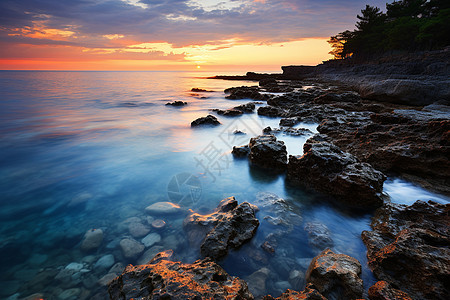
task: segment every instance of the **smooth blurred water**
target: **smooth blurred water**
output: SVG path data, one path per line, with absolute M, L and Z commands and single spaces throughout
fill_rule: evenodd
M 203 78 L 214 74 L 199 72 L 19 72 L 2 71 L 0 75 L 0 192 L 1 200 L 0 221 L 0 297 L 14 299 L 42 292 L 44 299 L 57 299 L 70 294 L 66 299 L 91 299 L 105 294 L 106 288 L 96 282 L 111 271 L 94 267 L 99 258 L 112 253 L 115 263 L 139 263 L 140 258 L 126 259 L 118 247 L 119 241 L 130 236 L 129 223 L 139 222 L 150 228 L 147 217 L 162 218 L 168 225 L 162 230 L 151 229 L 162 237 L 153 250 L 174 249 L 177 259 L 189 262 L 199 258 L 199 250 L 189 246 L 182 224 L 188 209 L 200 212 L 211 212 L 224 197 L 235 196 L 239 202 L 255 202 L 258 192 L 271 192 L 285 199 L 289 209 L 300 221 L 289 227 L 270 224 L 264 217 L 272 214 L 268 209 L 261 209 L 257 216 L 261 224 L 254 239 L 237 251 L 232 251 L 221 264 L 232 275 L 244 278 L 264 267 L 270 270 L 265 291 L 277 297 L 286 288 L 303 288 L 301 280 L 295 287 L 286 271 L 297 270 L 304 273 L 311 259 L 320 251 L 310 246 L 304 226 L 311 221 L 327 225 L 334 243 L 333 250 L 353 256 L 363 264 L 363 278 L 367 287 L 375 280 L 366 266 L 365 249 L 360 238 L 361 231 L 369 229 L 370 215 L 356 215 L 330 205 L 319 195 L 286 185 L 284 175 L 274 174 L 249 165 L 246 159 L 232 159 L 231 146 L 246 144 L 266 126 L 278 127 L 279 119 L 262 117 L 252 114 L 231 118 L 218 116 L 222 126 L 191 129 L 190 121 L 208 114 L 212 108 L 226 109 L 252 100 L 225 100 L 223 91 L 226 87 L 255 84 L 250 82 L 213 80 Z M 169 183 L 183 173 L 197 177 L 200 186 L 192 197 L 188 186 L 181 187 L 181 194 L 187 195 L 180 204 L 185 212 L 173 215 L 151 216 L 144 211 L 148 205 L 162 201 L 175 201 L 168 195 Z M 80 251 L 80 244 L 86 231 L 97 228 L 103 229 L 104 239 L 97 251 L 90 253 Z M 286 142 L 289 154 L 302 154 L 302 146 L 307 137 L 295 137 L 279 134 L 278 138 Z M 277 231 L 285 232 L 279 239 L 275 254 L 267 254 L 260 247 L 268 235 Z M 75 274 L 69 283 L 57 276 L 72 262 L 84 264 L 84 273 Z M 390 193 L 397 199 L 410 199 L 415 192 L 402 188 L 401 197 L 397 196 L 398 184 L 394 181 L 388 184 Z M 176 100 L 186 101 L 189 105 L 182 107 L 165 106 L 165 103 Z M 214 92 L 191 93 L 193 87 L 203 88 Z M 314 131 L 317 124 L 299 124 Z M 237 129 L 244 131 L 246 135 L 231 134 Z

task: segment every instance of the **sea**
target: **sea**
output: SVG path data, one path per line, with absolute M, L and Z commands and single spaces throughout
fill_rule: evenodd
M 0 71 L 0 299 L 108 299 L 107 283 L 121 272 L 126 265 L 144 263 L 160 251 L 172 249 L 177 260 L 189 263 L 201 258 L 197 242 L 189 239 L 182 222 L 190 212 L 211 213 L 223 199 L 233 196 L 239 202 L 257 203 L 262 198 L 281 199 L 283 210 L 267 206 L 260 207 L 256 215 L 261 223 L 254 238 L 237 250 L 232 250 L 219 263 L 229 274 L 247 280 L 255 296 L 266 294 L 278 296 L 288 288 L 300 290 L 305 286 L 305 273 L 310 262 L 325 246 L 358 259 L 362 265 L 362 276 L 366 290 L 376 281 L 367 266 L 366 249 L 360 238 L 362 230 L 370 230 L 371 213 L 354 213 L 333 204 L 325 196 L 287 184 L 284 175 L 250 165 L 247 159 L 235 159 L 231 153 L 232 147 L 248 144 L 250 138 L 261 134 L 264 127 L 278 127 L 279 119 L 259 116 L 255 113 L 234 117 L 217 116 L 222 125 L 191 128 L 190 121 L 214 113 L 210 109 L 227 109 L 254 100 L 226 100 L 224 89 L 235 86 L 258 84 L 250 81 L 229 81 L 206 78 L 218 74 L 230 75 L 234 72 L 93 72 L 63 71 Z M 448 203 L 447 197 L 430 192 L 400 178 L 391 177 L 384 183 L 384 190 L 395 203 L 411 204 L 417 199 Z M 309 129 L 311 133 L 304 136 L 289 136 L 279 132 L 276 137 L 286 143 L 288 155 L 302 155 L 304 142 L 317 131 L 318 124 L 302 123 L 296 126 Z M 89 250 L 82 247 L 85 235 L 96 230 L 104 233 L 99 246 Z M 144 247 L 140 253 L 126 257 L 121 247 L 123 239 L 138 241 Z M 146 208 L 158 202 L 170 202 L 180 208 L 174 212 L 149 212 Z M 274 253 L 261 248 L 265 241 L 271 241 Z M 165 104 L 174 101 L 188 102 L 186 106 L 176 107 Z M 191 88 L 200 88 L 207 91 L 191 92 Z

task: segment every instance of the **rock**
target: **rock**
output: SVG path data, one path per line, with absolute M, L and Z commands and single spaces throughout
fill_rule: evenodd
M 109 273 L 113 273 L 118 274 L 122 273 L 125 268 L 125 267 L 121 262 L 117 262 L 119 263 L 114 264 L 108 272 Z
M 379 281 L 370 287 L 368 292 L 370 300 L 411 300 L 413 299 L 409 297 L 409 295 L 402 291 L 391 287 L 386 281 Z
M 134 237 L 137 238 L 147 235 L 150 230 L 151 229 L 139 222 L 134 222 L 136 223 L 130 223 L 128 226 L 129 233 Z
M 301 292 L 294 291 L 289 289 L 284 292 L 281 296 L 277 298 L 273 298 L 272 296 L 268 295 L 263 297 L 262 300 L 328 300 L 316 290 L 313 285 L 310 284 L 305 287 L 305 289 Z
M 208 115 L 205 117 L 201 117 L 191 122 L 191 127 L 194 127 L 202 125 L 215 125 L 213 126 L 219 125 L 221 124 L 214 115 Z
M 83 267 L 83 264 L 79 263 L 71 262 L 73 263 L 71 263 L 65 267 L 65 269 L 70 270 L 76 271 L 80 271 Z
M 311 130 L 304 128 L 297 128 L 287 127 L 275 128 L 273 129 L 269 127 L 264 129 L 265 130 L 264 133 L 284 133 L 285 135 L 296 136 L 313 135 L 313 133 Z
M 312 260 L 306 274 L 306 281 L 313 284 L 318 291 L 326 297 L 332 299 L 357 299 L 362 297 L 364 291 L 362 278 L 360 278 L 361 272 L 361 264 L 355 259 L 349 256 L 342 254 L 335 254 L 330 249 L 326 249 Z
M 183 106 L 187 105 L 187 102 L 179 101 L 175 101 L 173 102 L 169 102 L 164 105 L 168 106 L 166 105 L 175 106 Z
M 198 260 L 191 264 L 170 261 L 171 250 L 159 254 L 151 261 L 147 265 L 135 266 L 129 265 L 121 275 L 110 283 L 108 291 L 111 299 L 129 299 L 133 298 L 164 299 L 228 299 L 232 300 L 245 299 L 254 299 L 252 295 L 248 290 L 247 284 L 242 280 L 238 278 L 229 276 L 220 266 L 208 259 Z
M 235 130 L 233 133 L 233 134 L 238 135 L 245 135 L 246 133 L 239 130 Z
M 299 123 L 299 121 L 297 117 L 291 117 L 289 118 L 284 118 L 280 120 L 279 125 L 282 126 L 286 126 L 290 127 L 294 126 Z
M 316 248 L 321 251 L 326 248 L 330 248 L 334 246 L 334 243 L 331 237 L 331 234 L 327 226 L 321 223 L 310 222 L 305 224 L 304 228 L 308 235 L 308 241 L 311 246 Z
M 262 135 L 250 139 L 249 145 L 250 151 L 249 158 L 251 162 L 255 164 L 264 168 L 275 170 L 282 170 L 286 168 L 287 160 L 287 151 L 283 141 L 277 141 L 276 137 L 272 135 Z
M 82 242 L 81 243 L 81 247 L 80 247 L 82 251 L 89 251 L 97 249 L 101 244 L 103 240 L 103 231 L 100 229 L 89 229 L 85 234 Z
M 257 87 L 247 87 L 244 86 L 240 87 L 235 87 L 227 89 L 224 90 L 225 94 L 230 94 L 224 98 L 232 100 L 245 99 L 262 100 L 266 100 L 270 98 L 270 95 L 260 93 L 259 88 Z
M 182 210 L 180 206 L 171 202 L 157 202 L 145 208 L 145 211 L 150 214 L 155 214 L 159 215 L 170 214 L 178 213 Z
M 198 88 L 192 88 L 191 91 L 194 92 L 215 92 L 213 91 L 204 89 Z
M 153 246 L 153 247 L 145 251 L 139 259 L 138 262 L 138 264 L 146 264 L 154 258 L 158 253 L 163 251 L 165 247 L 161 246 Z
M 271 254 L 275 253 L 275 249 L 273 245 L 268 241 L 265 241 L 261 246 L 262 249 Z
M 113 255 L 112 254 L 108 254 L 103 256 L 95 263 L 94 268 L 96 269 L 100 268 L 101 269 L 105 269 L 109 268 L 114 264 L 115 260 Z
M 244 104 L 235 107 L 232 109 L 242 111 L 244 113 L 253 113 L 255 109 L 255 103 L 251 102 Z
M 278 86 L 278 85 L 277 81 L 273 78 L 264 78 L 259 81 L 259 86 Z
M 120 241 L 120 247 L 125 258 L 135 258 L 144 251 L 145 247 L 144 245 L 133 239 L 129 238 Z
M 246 202 L 238 204 L 234 197 L 230 197 L 221 201 L 218 207 L 213 213 L 205 215 L 194 213 L 188 216 L 184 221 L 183 225 L 188 234 L 191 244 L 196 244 L 201 240 L 200 251 L 202 256 L 217 260 L 225 256 L 230 248 L 234 249 L 238 248 L 243 244 L 251 239 L 255 233 L 259 225 L 259 221 L 255 218 L 255 211 L 256 207 Z
M 105 275 L 98 280 L 98 284 L 101 286 L 108 286 L 111 282 L 112 281 L 117 277 L 117 274 L 113 273 L 109 273 Z
M 250 153 L 250 149 L 247 144 L 243 146 L 233 146 L 232 154 L 236 157 L 247 157 Z
M 305 284 L 305 275 L 302 271 L 293 269 L 295 270 L 290 271 L 288 280 L 294 290 L 300 290 Z
M 76 300 L 81 293 L 81 289 L 77 288 L 71 288 L 73 289 L 64 290 L 63 292 L 58 295 L 58 299 L 61 300 Z
M 263 107 L 259 107 L 257 111 L 258 115 L 266 116 L 271 117 L 283 117 L 287 115 L 287 111 L 283 109 L 277 107 L 271 106 L 261 106 Z
M 290 156 L 287 171 L 287 180 L 295 184 L 306 186 L 331 195 L 335 197 L 340 202 L 352 207 L 363 209 L 369 209 L 381 206 L 383 203 L 382 186 L 386 176 L 373 168 L 369 164 L 359 162 L 355 157 L 348 153 L 344 152 L 336 146 L 328 142 L 324 141 L 323 137 L 319 135 L 315 136 L 307 140 L 304 146 L 304 152 L 303 156 Z
M 238 116 L 243 114 L 243 111 L 235 109 L 229 109 L 225 110 L 215 109 L 217 110 L 213 110 L 218 113 L 216 114 L 227 116 Z
M 410 206 L 389 203 L 377 210 L 371 225 L 373 231 L 363 231 L 362 239 L 368 250 L 367 254 L 369 266 L 379 280 L 384 280 L 408 293 L 414 299 L 446 299 L 450 293 L 448 283 L 450 279 L 450 204 L 443 205 L 431 201 L 427 202 L 417 201 Z
M 266 268 L 262 268 L 249 275 L 246 279 L 246 283 L 247 281 L 249 291 L 254 295 L 252 296 L 258 297 L 264 295 L 266 290 L 266 281 L 269 275 L 270 271 L 270 270 Z
M 152 233 L 148 235 L 141 240 L 142 244 L 144 244 L 145 247 L 150 247 L 156 243 L 160 242 L 161 241 L 161 237 L 159 234 L 155 233 Z
M 157 229 L 161 229 L 165 227 L 166 226 L 166 222 L 164 220 L 160 219 L 157 219 L 153 221 L 152 220 L 151 224 L 153 228 Z

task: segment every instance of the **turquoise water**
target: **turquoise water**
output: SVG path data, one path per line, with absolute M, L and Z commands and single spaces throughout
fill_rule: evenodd
M 190 121 L 209 113 L 210 108 L 226 109 L 252 100 L 225 100 L 223 90 L 232 86 L 255 84 L 250 82 L 203 79 L 213 74 L 198 72 L 17 72 L 2 71 L 0 75 L 0 192 L 1 200 L 0 221 L 0 299 L 18 299 L 37 293 L 45 299 L 103 299 L 106 294 L 104 275 L 113 274 L 124 265 L 147 261 L 144 254 L 126 259 L 119 247 L 120 240 L 132 237 L 139 241 L 144 237 L 133 236 L 130 226 L 138 223 L 160 237 L 154 244 L 145 248 L 148 253 L 171 248 L 179 259 L 189 263 L 200 257 L 198 249 L 191 247 L 182 226 L 182 222 L 189 210 L 206 213 L 215 208 L 221 199 L 234 195 L 239 202 L 255 202 L 259 192 L 271 192 L 285 199 L 292 218 L 290 225 L 274 225 L 263 217 L 275 215 L 269 208 L 262 208 L 257 216 L 261 224 L 254 239 L 237 251 L 233 251 L 220 264 L 232 275 L 245 278 L 261 268 L 269 268 L 264 292 L 277 296 L 287 288 L 303 289 L 302 273 L 319 250 L 310 245 L 304 226 L 311 222 L 327 225 L 333 250 L 353 256 L 363 264 L 363 278 L 367 287 L 375 280 L 366 266 L 365 248 L 360 239 L 360 231 L 369 229 L 370 215 L 356 215 L 327 204 L 322 196 L 286 185 L 283 175 L 275 174 L 250 166 L 245 159 L 232 159 L 231 146 L 245 144 L 267 126 L 278 127 L 278 120 L 250 114 L 235 118 L 218 117 L 222 126 L 190 129 Z M 427 192 L 406 182 L 391 178 L 384 186 L 396 202 L 409 203 L 417 195 L 448 201 L 448 199 Z M 90 229 L 102 229 L 103 241 L 97 250 L 88 252 L 79 249 L 84 235 Z M 178 202 L 182 209 L 176 214 L 153 215 L 146 213 L 145 208 L 154 203 L 163 201 Z M 286 142 L 289 154 L 301 154 L 303 142 L 309 137 L 293 137 L 280 134 L 278 138 Z M 275 254 L 268 254 L 260 247 L 270 233 L 283 232 L 278 236 Z M 195 178 L 195 190 L 182 184 L 176 198 L 173 189 L 173 181 L 185 177 Z M 163 219 L 167 225 L 161 229 L 151 228 L 153 219 Z M 185 107 L 171 107 L 164 104 L 176 100 L 189 102 Z M 98 260 L 108 254 L 109 263 L 100 268 Z M 193 87 L 203 88 L 214 92 L 191 93 Z M 299 124 L 314 131 L 317 124 Z M 232 135 L 235 129 L 243 130 L 247 135 Z M 296 280 L 289 278 L 293 270 L 298 270 Z

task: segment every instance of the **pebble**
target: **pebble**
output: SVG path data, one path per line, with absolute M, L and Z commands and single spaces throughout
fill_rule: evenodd
M 136 257 L 144 251 L 145 247 L 144 245 L 133 239 L 129 238 L 120 241 L 120 245 L 123 255 L 127 258 L 134 258 Z
M 150 230 L 151 229 L 139 222 L 133 222 L 135 223 L 130 223 L 128 226 L 129 233 L 134 237 L 137 238 L 143 237 L 143 236 L 147 235 Z
M 79 288 L 71 288 L 73 289 L 68 289 L 64 291 L 60 294 L 58 295 L 58 299 L 63 300 L 73 300 L 77 299 L 79 294 L 81 293 L 81 289 Z
M 88 251 L 96 249 L 100 246 L 103 240 L 103 231 L 100 229 L 90 229 L 85 233 L 84 238 L 81 244 L 81 250 L 84 251 Z
M 107 286 L 111 281 L 117 277 L 117 274 L 113 273 L 108 273 L 99 279 L 98 282 L 101 286 Z

